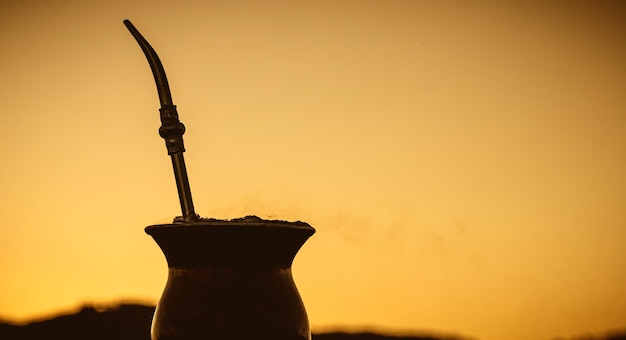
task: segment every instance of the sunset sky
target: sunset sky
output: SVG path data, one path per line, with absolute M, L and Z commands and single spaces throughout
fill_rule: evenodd
M 161 56 L 182 122 L 187 126 L 185 155 L 196 211 L 204 217 L 231 218 L 254 214 L 262 218 L 306 221 L 318 230 L 296 257 L 292 269 L 314 331 L 341 327 L 452 333 L 484 340 L 550 339 L 626 328 L 626 20 L 626 3 L 602 1 L 475 2 L 461 1 L 29 1 L 7 0 L 0 6 L 0 99 L 2 103 L 0 201 L 0 318 L 22 321 L 76 308 L 85 302 L 106 303 L 126 300 L 156 303 L 165 283 L 167 268 L 162 252 L 142 228 L 155 223 L 169 223 L 180 211 L 170 160 L 159 134 L 159 101 L 148 62 L 122 21 L 129 18 Z

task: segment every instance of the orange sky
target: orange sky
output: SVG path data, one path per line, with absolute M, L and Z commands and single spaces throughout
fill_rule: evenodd
M 318 230 L 295 258 L 294 275 L 314 330 L 336 325 L 453 332 L 485 340 L 549 339 L 625 327 L 626 303 L 626 53 L 625 6 L 617 2 L 575 1 L 543 3 L 379 1 L 124 1 L 92 3 L 84 1 L 4 1 L 0 13 L 0 99 L 2 103 L 0 201 L 0 317 L 20 320 L 74 307 L 85 301 L 105 302 L 131 298 L 155 303 L 165 284 L 166 263 L 158 247 L 142 230 L 147 225 L 169 221 L 180 212 L 169 158 L 159 134 L 158 99 L 148 63 L 121 20 L 130 18 L 157 51 L 163 61 L 182 122 L 186 125 L 186 158 L 196 210 L 205 217 L 230 218 L 254 214 L 268 219 L 306 220 Z

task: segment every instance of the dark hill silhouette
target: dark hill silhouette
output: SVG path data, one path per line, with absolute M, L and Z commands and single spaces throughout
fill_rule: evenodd
M 85 306 L 78 313 L 58 316 L 50 319 L 32 322 L 26 325 L 0 324 L 0 339 L 14 340 L 64 339 L 68 340 L 79 339 L 108 340 L 112 339 L 127 340 L 150 340 L 150 325 L 154 307 L 150 306 L 130 304 L 123 304 L 101 311 L 91 306 Z
M 460 340 L 463 338 L 455 337 L 447 337 L 421 336 L 397 336 L 385 335 L 367 332 L 361 333 L 329 332 L 331 333 L 325 333 L 313 334 L 312 337 L 313 340 Z
M 48 319 L 36 321 L 23 325 L 19 325 L 0 321 L 0 340 L 38 340 L 49 339 L 82 340 L 86 339 L 99 340 L 109 339 L 124 340 L 150 340 L 150 326 L 155 307 L 146 305 L 132 304 L 121 304 L 112 307 L 102 308 L 91 306 L 84 306 L 78 313 L 62 315 Z M 385 335 L 368 332 L 358 333 L 331 332 L 327 333 L 313 333 L 312 340 L 461 340 L 466 338 L 451 336 L 433 336 L 429 335 L 395 336 Z M 587 335 L 571 338 L 553 338 L 557 340 L 626 340 L 626 330 L 615 332 L 610 332 L 600 336 L 593 336 Z
M 36 321 L 23 325 L 18 325 L 0 322 L 0 340 L 40 340 L 47 339 L 82 340 L 86 339 L 97 340 L 109 340 L 113 339 L 120 340 L 150 340 L 150 326 L 155 307 L 151 306 L 134 304 L 121 304 L 113 307 L 99 308 L 91 306 L 85 306 L 78 312 L 74 314 L 66 314 L 44 320 Z M 459 337 L 411 336 L 389 336 L 371 333 L 355 333 L 334 332 L 330 333 L 313 334 L 312 340 L 459 340 L 463 339 Z

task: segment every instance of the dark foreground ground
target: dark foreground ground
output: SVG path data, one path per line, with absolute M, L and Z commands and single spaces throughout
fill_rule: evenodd
M 150 340 L 149 332 L 152 315 L 154 311 L 154 306 L 131 304 L 123 304 L 108 308 L 95 308 L 88 305 L 75 314 L 67 314 L 29 323 L 24 325 L 17 325 L 0 321 L 0 340 L 38 340 L 49 339 L 82 340 L 86 339 L 97 340 Z M 445 337 L 425 335 L 403 336 L 393 336 L 370 333 L 350 333 L 335 332 L 327 333 L 313 334 L 312 340 L 465 340 L 469 338 L 450 336 Z M 560 340 L 626 340 L 626 332 L 622 332 L 595 337 L 587 335 L 576 338 L 554 338 Z

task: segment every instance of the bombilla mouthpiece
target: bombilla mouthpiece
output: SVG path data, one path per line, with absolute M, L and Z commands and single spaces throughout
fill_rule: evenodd
M 173 105 L 171 94 L 167 78 L 161 62 L 157 54 L 151 46 L 130 21 L 127 18 L 124 23 L 139 45 L 146 57 L 151 68 L 156 84 L 159 96 L 159 99 L 162 107 Z
M 180 122 L 176 108 L 173 103 L 169 86 L 165 72 L 161 62 L 157 54 L 151 46 L 128 19 L 123 22 L 138 43 L 145 55 L 151 68 L 156 84 L 161 105 L 160 114 L 162 125 L 159 129 L 159 135 L 165 140 L 168 153 L 171 157 L 183 216 L 182 219 L 176 217 L 175 222 L 192 222 L 198 219 L 199 217 L 194 210 L 188 178 L 183 156 L 185 150 L 182 136 L 185 131 L 184 125 Z
M 185 150 L 182 136 L 185 131 L 184 125 L 180 122 L 176 108 L 173 104 L 170 90 L 165 71 L 157 54 L 151 46 L 129 20 L 124 20 L 124 23 L 141 48 L 145 55 L 151 68 L 157 88 L 161 105 L 160 114 L 162 125 L 159 130 L 160 136 L 165 139 L 168 154 L 171 155 L 184 152 Z

